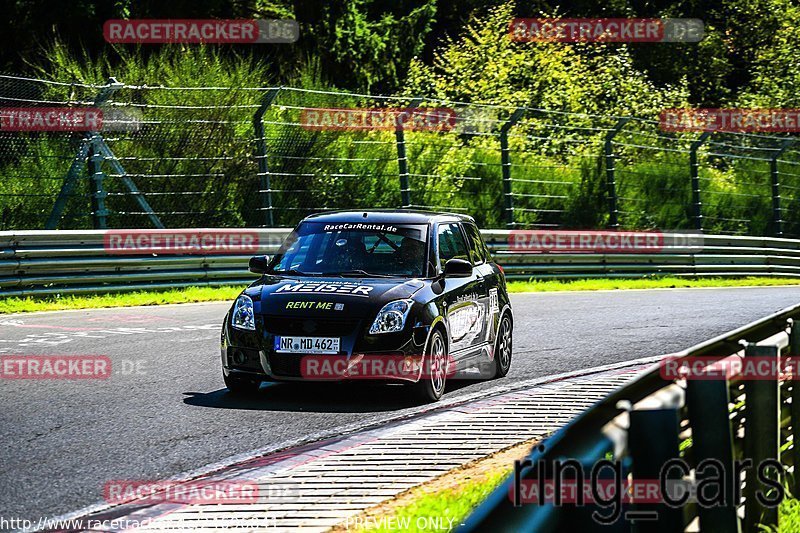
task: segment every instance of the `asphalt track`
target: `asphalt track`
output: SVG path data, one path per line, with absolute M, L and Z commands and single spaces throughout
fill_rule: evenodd
M 43 313 L 0 317 L 0 355 L 108 355 L 112 362 L 112 376 L 103 380 L 0 380 L 0 513 L 1 517 L 34 519 L 66 513 L 102 500 L 102 485 L 109 480 L 160 480 L 202 467 L 232 456 L 352 425 L 375 423 L 413 411 L 416 407 L 402 387 L 277 384 L 265 387 L 254 400 L 241 400 L 230 397 L 222 385 L 218 349 L 219 324 L 229 304 L 213 303 L 149 307 Z M 514 357 L 506 383 L 680 350 L 800 301 L 800 288 L 775 288 L 703 289 L 523 294 L 511 296 L 515 312 Z M 499 382 L 462 381 L 449 386 L 445 401 L 495 387 Z

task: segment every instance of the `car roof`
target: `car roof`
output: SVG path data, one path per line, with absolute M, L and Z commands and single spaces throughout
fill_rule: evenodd
M 462 221 L 474 223 L 474 219 L 470 216 L 462 214 L 416 210 L 395 209 L 393 210 L 350 210 L 322 212 L 307 217 L 302 221 L 308 221 L 332 223 L 354 223 L 361 222 L 409 224 L 428 224 L 438 222 L 457 222 Z

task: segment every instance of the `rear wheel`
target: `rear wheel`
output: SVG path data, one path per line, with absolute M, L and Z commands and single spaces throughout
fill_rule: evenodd
M 448 363 L 447 350 L 443 335 L 440 330 L 435 330 L 432 334 L 425 354 L 423 360 L 423 368 L 420 380 L 416 385 L 418 395 L 421 400 L 427 402 L 431 402 L 438 401 L 442 396 L 445 388 Z
M 510 318 L 507 314 L 502 317 L 500 324 L 496 341 L 494 358 L 495 366 L 494 378 L 498 378 L 506 376 L 510 368 L 512 352 L 512 323 Z
M 224 382 L 230 393 L 234 395 L 241 396 L 254 395 L 259 389 L 262 382 L 248 379 L 238 378 L 231 375 L 224 376 Z

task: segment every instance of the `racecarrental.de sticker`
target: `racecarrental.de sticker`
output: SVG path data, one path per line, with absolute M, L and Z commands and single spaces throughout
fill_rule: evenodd
M 397 232 L 397 227 L 392 225 L 375 223 L 376 224 L 364 223 L 342 223 L 340 224 L 327 224 L 323 227 L 323 231 L 336 231 L 359 230 L 371 230 L 390 233 L 393 233 Z

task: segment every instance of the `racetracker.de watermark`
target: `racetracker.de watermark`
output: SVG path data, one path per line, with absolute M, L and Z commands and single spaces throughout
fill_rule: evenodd
M 250 504 L 258 502 L 260 493 L 258 483 L 251 481 L 214 481 L 210 480 L 200 481 L 148 480 L 112 480 L 105 483 L 103 487 L 104 500 L 109 503 L 116 504 L 134 501 L 138 503 L 176 503 L 198 505 L 227 504 Z
M 108 379 L 112 372 L 112 364 L 109 356 L 99 355 L 56 355 L 52 356 L 34 355 L 9 355 L 0 357 L 0 379 L 17 380 L 38 380 L 59 379 L 72 380 L 95 379 Z
M 415 380 L 426 376 L 430 377 L 432 371 L 438 371 L 438 367 L 433 367 L 428 363 L 422 363 L 426 359 L 421 355 L 357 355 L 351 358 L 338 355 L 315 355 L 311 356 L 303 356 L 300 361 L 301 375 L 307 379 L 324 380 L 357 379 L 386 379 Z M 453 372 L 453 359 L 443 361 L 443 370 L 445 374 Z
M 254 254 L 259 251 L 259 247 L 262 243 L 258 232 L 252 231 L 228 230 L 215 230 L 211 231 L 187 229 L 183 230 L 107 230 L 104 235 L 104 248 L 109 254 L 118 255 L 157 254 L 186 254 L 193 255 L 216 254 Z
M 737 133 L 760 132 L 800 132 L 800 109 L 773 109 L 703 108 L 694 109 L 682 108 L 664 109 L 660 114 L 659 124 L 662 131 L 675 132 L 726 132 Z
M 420 354 L 356 354 L 351 357 L 340 355 L 327 355 L 315 354 L 300 356 L 300 368 L 301 376 L 306 379 L 323 381 L 328 380 L 391 380 L 408 381 L 429 380 L 443 377 L 468 380 L 473 379 L 483 380 L 495 375 L 497 362 L 493 359 L 468 364 L 457 361 L 449 354 L 439 361 L 432 361 L 430 357 Z M 275 351 L 280 351 L 277 341 Z
M 299 26 L 296 21 L 287 19 L 237 19 L 233 20 L 211 19 L 137 19 L 131 20 L 113 19 L 105 22 L 103 32 L 105 40 L 110 43 L 133 44 L 162 44 L 173 43 L 196 44 L 250 44 L 273 43 L 293 43 L 299 39 Z
M 659 368 L 661 377 L 666 380 L 711 380 L 734 379 L 749 381 L 789 381 L 800 380 L 800 356 L 781 356 L 777 357 L 761 356 L 744 356 L 733 355 L 723 358 L 711 356 L 666 357 L 660 361 Z
M 456 127 L 457 121 L 456 111 L 449 108 L 304 108 L 300 114 L 300 124 L 303 128 L 313 130 L 355 131 L 372 130 L 395 131 L 399 130 L 422 131 L 451 131 Z
M 590 19 L 578 18 L 515 18 L 510 22 L 509 33 L 512 40 L 519 42 L 603 43 L 620 42 L 660 43 L 675 42 L 700 42 L 705 36 L 703 20 L 696 19 L 594 18 Z
M 687 248 L 697 251 L 703 247 L 703 237 L 699 234 L 684 234 L 653 231 L 638 232 L 632 231 L 559 230 L 513 230 L 509 232 L 508 241 L 511 250 L 516 251 L 551 253 L 657 253 L 678 248 Z
M 51 107 L 14 107 L 10 108 L 0 108 L 0 131 L 46 131 L 65 132 L 100 131 L 103 126 L 103 113 L 101 109 L 89 107 L 83 108 Z

